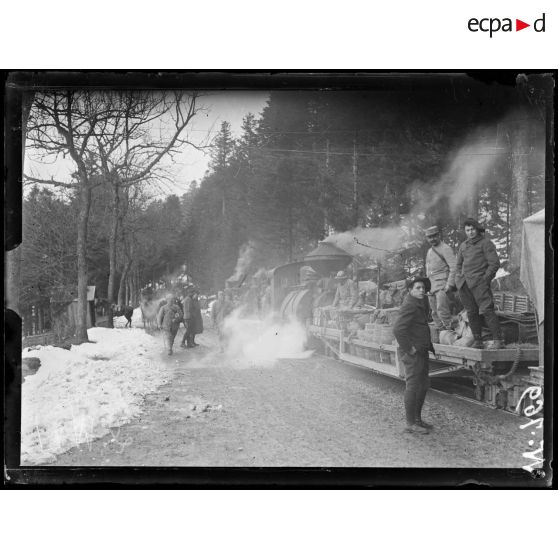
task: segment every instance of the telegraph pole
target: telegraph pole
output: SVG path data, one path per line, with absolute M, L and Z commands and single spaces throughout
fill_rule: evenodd
M 354 226 L 356 227 L 358 224 L 358 201 L 357 178 L 357 158 L 356 137 L 353 141 L 353 195 L 354 217 Z

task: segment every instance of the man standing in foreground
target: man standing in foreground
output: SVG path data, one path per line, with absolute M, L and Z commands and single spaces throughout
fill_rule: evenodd
M 435 225 L 425 230 L 426 237 L 431 247 L 426 254 L 426 274 L 431 283 L 431 288 L 429 298 L 434 324 L 438 330 L 452 330 L 450 303 L 448 292 L 452 289 L 455 282 L 455 275 L 456 259 L 452 249 L 445 243 L 441 239 L 439 228 Z
M 482 314 L 491 333 L 493 338 L 490 348 L 501 348 L 503 344 L 501 340 L 502 336 L 498 317 L 495 312 L 492 292 L 490 285 L 500 266 L 499 258 L 494 244 L 484 236 L 485 229 L 474 219 L 469 218 L 464 221 L 464 231 L 467 238 L 459 247 L 457 255 L 455 281 L 461 301 L 467 312 L 470 326 L 475 340 L 473 348 L 483 348 L 481 323 L 480 314 Z
M 408 281 L 408 293 L 400 309 L 393 331 L 402 353 L 401 359 L 404 365 L 406 386 L 404 397 L 405 412 L 407 425 L 404 432 L 427 434 L 433 426 L 422 420 L 421 413 L 427 391 L 429 387 L 429 362 L 428 351 L 434 353 L 428 323 L 429 304 L 425 293 L 430 290 L 430 282 L 427 278 L 415 277 Z

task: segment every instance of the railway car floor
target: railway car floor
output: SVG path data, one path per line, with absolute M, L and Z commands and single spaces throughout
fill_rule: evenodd
M 105 466 L 346 467 L 520 467 L 526 464 L 523 453 L 529 450 L 530 431 L 519 428 L 527 419 L 492 409 L 434 390 L 429 391 L 425 406 L 425 419 L 436 427 L 428 436 L 404 433 L 403 383 L 347 364 L 317 356 L 300 360 L 278 360 L 271 366 L 239 366 L 216 351 L 216 338 L 211 330 L 198 337 L 200 347 L 190 350 L 177 349 L 173 357 L 160 356 L 173 371 L 173 380 L 145 399 L 142 415 L 133 422 L 112 430 L 111 434 L 88 444 L 83 444 L 58 457 L 55 466 Z

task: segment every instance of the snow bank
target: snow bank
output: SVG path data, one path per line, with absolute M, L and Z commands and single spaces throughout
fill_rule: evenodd
M 140 407 L 144 396 L 170 380 L 171 373 L 156 361 L 161 351 L 161 341 L 150 336 L 140 329 L 117 329 L 93 328 L 88 330 L 89 339 L 94 342 L 72 347 L 70 351 L 50 346 L 23 350 L 23 358 L 36 357 L 40 359 L 41 366 L 35 375 L 27 376 L 22 386 L 22 413 L 21 464 L 37 464 L 53 461 L 56 455 L 64 452 L 72 447 L 105 435 L 110 427 L 120 426 L 140 414 Z

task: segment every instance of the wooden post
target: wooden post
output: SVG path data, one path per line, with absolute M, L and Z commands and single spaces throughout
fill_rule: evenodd
M 509 255 L 510 271 L 519 269 L 521 256 L 521 238 L 523 227 L 523 219 L 528 216 L 528 162 L 529 140 L 529 122 L 527 112 L 522 109 L 518 122 L 513 124 L 510 131 L 511 137 L 511 193 L 510 208 L 511 212 L 509 225 L 510 231 L 510 250 Z
M 353 206 L 354 212 L 354 227 L 358 226 L 358 201 L 357 178 L 357 161 L 356 138 L 353 143 L 353 200 L 354 208 Z
M 377 286 L 376 305 L 377 310 L 380 306 L 380 283 L 381 265 L 379 260 L 376 260 L 377 270 Z

